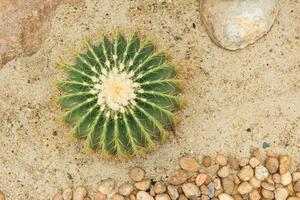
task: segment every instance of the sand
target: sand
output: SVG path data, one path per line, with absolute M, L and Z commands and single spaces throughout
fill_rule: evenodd
M 209 39 L 200 20 L 198 2 L 191 0 L 174 0 L 169 3 L 159 3 L 159 1 L 136 1 L 86 0 L 84 6 L 75 8 L 69 5 L 63 5 L 58 8 L 52 21 L 51 31 L 40 50 L 35 54 L 29 57 L 18 58 L 6 64 L 0 71 L 0 145 L 0 190 L 7 194 L 8 200 L 48 200 L 61 187 L 85 185 L 91 194 L 95 192 L 98 184 L 103 178 L 112 177 L 119 181 L 128 181 L 127 171 L 133 166 L 138 165 L 147 170 L 147 175 L 165 175 L 177 168 L 178 158 L 184 155 L 194 156 L 199 160 L 203 154 L 214 155 L 218 152 L 240 156 L 248 156 L 251 148 L 263 148 L 263 142 L 268 143 L 273 150 L 283 153 L 290 153 L 296 161 L 300 161 L 300 75 L 300 1 L 285 1 L 271 31 L 253 45 L 241 50 L 232 52 L 219 48 Z M 166 51 L 179 69 L 179 74 L 186 80 L 183 96 L 186 102 L 186 108 L 177 114 L 181 121 L 171 139 L 152 153 L 144 157 L 129 161 L 105 161 L 95 153 L 91 153 L 83 148 L 84 141 L 76 141 L 67 134 L 70 128 L 59 121 L 63 111 L 54 103 L 60 92 L 55 86 L 55 81 L 65 78 L 66 73 L 56 65 L 60 60 L 73 61 L 70 49 L 83 50 L 82 37 L 97 38 L 98 29 L 109 35 L 119 30 L 128 35 L 135 29 L 144 38 L 150 38 L 156 43 L 158 48 Z

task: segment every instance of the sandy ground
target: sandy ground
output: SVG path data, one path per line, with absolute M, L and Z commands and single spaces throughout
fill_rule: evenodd
M 154 1 L 104 0 L 98 1 L 86 0 L 84 7 L 60 6 L 53 20 L 51 32 L 40 51 L 32 56 L 13 60 L 0 69 L 0 184 L 0 189 L 7 194 L 8 200 L 48 200 L 59 187 L 86 185 L 92 195 L 101 179 L 112 177 L 119 181 L 128 180 L 126 174 L 129 168 L 135 165 L 139 165 L 145 168 L 149 176 L 156 174 L 165 175 L 177 168 L 177 159 L 183 155 L 195 155 L 199 160 L 203 154 L 215 155 L 217 151 L 242 156 L 247 155 L 252 147 L 262 148 L 263 142 L 268 142 L 275 151 L 292 153 L 296 160 L 300 161 L 300 38 L 300 2 L 296 0 L 285 1 L 271 32 L 256 43 L 242 50 L 231 52 L 217 47 L 208 37 L 200 21 L 198 3 L 193 0 L 175 0 L 169 3 L 161 3 Z M 53 103 L 59 94 L 54 82 L 65 77 L 65 72 L 55 64 L 61 59 L 70 60 L 70 49 L 82 49 L 81 37 L 96 38 L 98 28 L 108 33 L 121 29 L 127 34 L 136 29 L 143 37 L 149 37 L 158 44 L 158 48 L 165 49 L 179 68 L 179 72 L 186 77 L 186 84 L 183 96 L 187 103 L 186 108 L 178 114 L 182 120 L 176 130 L 176 135 L 169 142 L 143 158 L 125 162 L 103 160 L 96 154 L 88 153 L 83 147 L 83 141 L 75 141 L 67 135 L 69 128 L 58 121 L 62 111 Z

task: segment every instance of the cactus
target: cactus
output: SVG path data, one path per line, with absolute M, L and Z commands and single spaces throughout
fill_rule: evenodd
M 58 99 L 59 105 L 67 110 L 63 117 L 63 121 L 74 125 L 71 134 L 77 138 L 86 138 L 89 148 L 100 150 L 104 155 L 111 156 L 117 156 L 136 155 L 152 148 L 159 142 L 164 141 L 168 135 L 168 129 L 174 127 L 174 120 L 173 111 L 180 109 L 180 101 L 177 95 L 180 91 L 180 81 L 175 78 L 176 74 L 174 67 L 168 62 L 163 52 L 156 52 L 152 42 L 147 42 L 141 45 L 136 33 L 128 41 L 119 33 L 112 42 L 107 37 L 103 37 L 103 41 L 98 45 L 93 45 L 86 40 L 87 53 L 83 54 L 77 53 L 75 65 L 63 64 L 69 75 L 67 80 L 59 81 L 59 87 L 66 93 Z

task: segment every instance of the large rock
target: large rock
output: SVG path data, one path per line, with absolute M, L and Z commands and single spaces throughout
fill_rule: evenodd
M 226 49 L 233 50 L 243 48 L 250 44 L 254 43 L 258 39 L 267 33 L 270 29 L 277 15 L 279 8 L 278 0 L 202 0 L 201 5 L 201 12 L 202 20 L 205 25 L 211 39 L 218 45 Z
M 83 1 L 81 0 L 50 0 L 46 1 L 42 0 L 37 0 L 33 1 L 25 0 L 23 1 L 19 0 L 13 1 L 5 0 L 0 3 L 0 30 L 6 30 L 0 32 L 0 67 L 9 61 L 19 56 L 27 56 L 37 52 L 40 47 L 47 36 L 48 31 L 50 27 L 50 21 L 54 14 L 56 9 L 60 4 L 67 3 L 78 3 Z

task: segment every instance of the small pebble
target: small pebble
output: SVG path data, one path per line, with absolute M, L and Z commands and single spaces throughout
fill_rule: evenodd
M 212 163 L 211 158 L 210 156 L 205 156 L 207 155 L 203 156 L 202 161 L 203 166 L 206 167 L 210 167 L 211 165 L 211 161 Z
M 72 200 L 73 194 L 73 192 L 71 188 L 67 188 L 63 191 L 62 195 L 64 200 Z
M 170 175 L 169 182 L 170 184 L 175 185 L 179 185 L 185 182 L 189 177 L 188 173 L 186 171 L 182 170 L 180 170 L 176 171 L 171 177 Z
M 300 172 L 293 172 L 292 176 L 293 182 L 297 182 L 296 181 L 300 180 Z
M 111 193 L 112 193 L 115 188 L 116 183 L 115 182 L 113 179 L 109 178 L 107 179 L 102 181 L 99 187 L 98 186 L 98 191 L 102 193 L 103 194 L 107 195 Z
M 6 198 L 5 199 L 5 195 L 1 190 L 0 193 L 0 200 L 5 200 Z
M 228 158 L 225 156 L 221 154 L 217 154 L 216 159 L 216 164 L 217 164 L 221 166 L 225 166 L 227 164 Z
M 275 195 L 275 199 L 278 200 L 286 200 L 288 197 L 289 196 L 289 192 L 284 188 L 277 188 L 274 193 Z
M 263 167 L 265 166 L 260 165 L 256 167 L 255 170 L 255 176 L 258 180 L 262 181 L 266 179 L 269 175 L 269 173 L 267 169 L 268 168 Z
M 243 159 L 242 157 L 239 163 L 240 166 L 243 167 L 249 164 L 249 158 L 245 157 Z
M 136 199 L 139 200 L 154 200 L 154 198 L 148 193 L 144 191 L 139 191 L 136 196 Z
M 156 194 L 160 194 L 165 193 L 167 189 L 165 184 L 163 182 L 159 181 L 155 183 L 154 187 L 154 191 Z
M 181 194 L 180 193 L 179 198 L 178 200 L 188 200 L 188 199 L 185 195 Z
M 275 157 L 268 157 L 265 162 L 265 167 L 268 169 L 269 173 L 273 174 L 277 172 L 279 168 L 279 162 L 277 158 Z
M 247 194 L 251 192 L 253 188 L 254 187 L 247 182 L 242 182 L 238 187 L 238 192 L 242 195 L 243 195 Z
M 102 192 L 97 192 L 95 196 L 94 200 L 106 200 L 107 198 L 107 196 L 106 195 L 101 193 Z
M 230 170 L 228 166 L 223 166 L 222 169 L 221 167 L 217 173 L 219 177 L 224 178 L 228 176 L 229 176 L 230 171 L 228 170 Z
M 203 185 L 200 187 L 200 191 L 202 195 L 207 195 L 208 197 L 209 193 L 209 190 L 207 186 L 205 185 Z
M 262 196 L 267 199 L 274 199 L 274 193 L 271 191 L 264 189 L 262 189 L 261 192 Z
M 229 178 L 224 178 L 223 180 L 222 178 L 222 183 L 225 194 L 226 193 L 231 195 L 233 193 L 235 185 L 233 181 Z
M 180 159 L 180 167 L 185 170 L 193 172 L 197 172 L 200 168 L 200 166 L 196 160 L 191 158 L 184 158 Z
M 284 173 L 288 172 L 289 169 L 292 162 L 292 158 L 291 160 L 290 156 L 286 155 L 282 155 L 281 157 L 280 155 L 279 164 L 280 162 L 279 167 L 279 172 L 280 174 L 284 174 Z
M 148 190 L 149 189 L 151 184 L 151 180 L 150 179 L 146 179 L 139 182 L 137 182 L 133 185 L 138 189 L 144 191 Z
M 244 166 L 238 173 L 239 178 L 243 181 L 248 181 L 254 176 L 254 172 L 252 168 L 248 165 L 246 166 Z
M 249 196 L 250 200 L 260 200 L 261 198 L 261 197 L 260 193 L 256 190 L 252 190 L 249 194 Z
M 218 196 L 219 200 L 235 200 L 233 197 L 225 193 L 222 193 Z
M 204 185 L 204 183 L 206 180 L 208 176 L 209 175 L 203 174 L 199 174 L 196 178 L 195 182 L 197 186 L 201 186 L 203 183 Z
M 262 184 L 262 188 L 263 188 L 270 191 L 274 191 L 275 189 L 275 188 L 274 184 L 271 184 L 266 182 L 262 182 L 261 186 Z
M 123 183 L 119 188 L 118 191 L 121 195 L 125 196 L 129 196 L 130 194 L 134 189 L 134 188 L 131 184 L 127 183 Z
M 170 184 L 167 188 L 167 191 L 171 199 L 174 200 L 178 199 L 179 195 L 178 190 L 176 189 L 177 188 L 171 185 Z
M 294 187 L 293 187 L 295 191 L 296 192 L 300 192 L 300 180 L 299 180 L 294 183 Z
M 222 184 L 221 186 L 221 180 L 219 178 L 215 178 L 213 181 L 216 191 L 217 190 L 221 189 Z
M 111 199 L 112 200 L 125 200 L 124 196 L 123 196 L 119 194 L 114 194 Z
M 209 192 L 209 197 L 211 198 L 215 197 L 215 184 L 214 183 L 210 183 L 207 185 Z
M 205 195 L 201 195 L 201 198 L 199 199 L 204 200 L 210 200 L 209 196 Z
M 257 159 L 258 158 L 252 157 L 249 161 L 250 166 L 253 168 L 257 167 L 260 163 L 261 162 Z
M 73 199 L 71 200 L 84 200 L 85 196 L 86 198 L 87 192 L 87 191 L 84 187 L 80 186 L 78 187 L 77 187 L 73 193 Z
M 183 183 L 182 189 L 186 197 L 190 199 L 191 198 L 195 198 L 200 196 L 201 194 L 199 189 L 195 184 L 191 183 L 185 183 L 184 185 Z
M 273 181 L 275 184 L 279 184 L 281 182 L 281 178 L 280 174 L 276 174 L 278 173 L 274 174 L 273 177 L 272 175 Z
M 228 163 L 232 169 L 237 170 L 239 169 L 239 163 L 237 159 L 232 156 L 229 156 L 228 159 Z
M 289 185 L 292 181 L 292 176 L 290 172 L 287 172 L 281 175 L 281 184 L 285 186 Z
M 235 200 L 243 200 L 242 196 L 238 194 L 233 194 L 235 195 L 232 195 Z
M 254 177 L 252 178 L 251 178 L 249 182 L 254 188 L 258 188 L 261 187 L 261 181 L 257 179 Z
M 145 176 L 145 172 L 142 168 L 136 167 L 135 167 L 130 170 L 129 175 L 132 180 L 136 182 L 141 181 L 143 180 Z
M 159 194 L 155 196 L 155 200 L 171 200 L 171 199 L 168 194 Z

